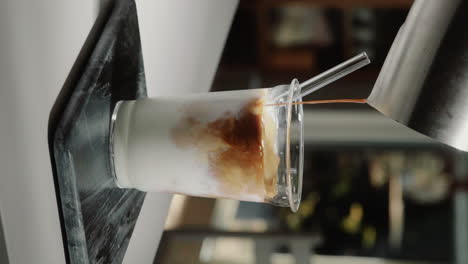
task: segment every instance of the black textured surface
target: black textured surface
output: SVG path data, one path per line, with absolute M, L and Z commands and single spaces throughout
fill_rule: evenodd
M 116 188 L 111 175 L 109 148 L 109 127 L 113 108 L 118 100 L 146 97 L 146 91 L 139 33 L 135 4 L 133 0 L 119 0 L 114 2 L 101 22 L 103 26 L 98 30 L 94 29 L 91 34 L 96 34 L 95 40 L 82 60 L 81 67 L 75 67 L 70 74 L 76 76 L 67 80 L 69 92 L 61 107 L 63 111 L 59 116 L 55 125 L 51 125 L 53 138 L 52 142 L 55 176 L 64 234 L 64 239 L 69 263 L 121 263 L 144 199 L 144 193 L 134 190 L 124 190 Z

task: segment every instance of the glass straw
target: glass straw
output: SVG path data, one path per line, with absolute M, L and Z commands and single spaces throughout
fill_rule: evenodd
M 348 60 L 310 79 L 301 83 L 300 85 L 301 89 L 301 93 L 294 98 L 293 97 L 293 101 L 297 100 L 339 79 L 357 70 L 370 63 L 370 60 L 365 52 L 363 52 L 356 56 L 355 56 Z

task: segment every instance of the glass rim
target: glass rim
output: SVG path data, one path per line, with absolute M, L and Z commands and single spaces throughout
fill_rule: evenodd
M 114 158 L 115 154 L 114 145 L 114 140 L 115 134 L 114 136 L 115 125 L 117 118 L 118 113 L 121 106 L 122 101 L 118 101 L 115 105 L 113 111 L 112 109 L 109 136 L 109 144 L 108 148 L 109 152 L 110 160 L 111 171 L 112 177 L 116 186 L 122 189 L 124 185 L 120 183 L 116 173 L 115 163 Z
M 291 122 L 292 118 L 293 98 L 294 98 L 301 93 L 301 88 L 297 79 L 293 79 L 290 85 L 288 93 L 287 108 L 287 120 L 286 143 L 286 169 L 287 173 L 286 177 L 287 181 L 287 193 L 289 201 L 290 208 L 292 212 L 297 212 L 300 204 L 302 191 L 303 171 L 304 140 L 303 131 L 303 109 L 302 105 L 298 105 L 299 109 L 298 116 L 298 123 L 300 127 L 299 132 L 299 147 L 298 168 L 291 168 Z M 296 182 L 296 188 L 293 188 L 293 182 Z M 299 102 L 303 100 L 300 98 L 295 101 Z M 293 180 L 294 174 L 296 178 L 297 177 L 296 181 Z M 296 173 L 290 173 L 294 169 Z

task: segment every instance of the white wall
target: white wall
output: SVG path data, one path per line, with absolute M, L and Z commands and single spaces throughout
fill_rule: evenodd
M 70 1 L 54 0 L 29 1 L 25 0 L 1 0 L 0 5 L 0 207 L 10 263 L 64 263 L 64 254 L 47 140 L 47 127 L 50 109 L 94 21 L 95 9 L 95 1 L 91 0 Z

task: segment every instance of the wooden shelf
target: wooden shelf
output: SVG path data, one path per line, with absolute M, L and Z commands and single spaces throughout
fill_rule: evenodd
M 257 45 L 258 55 L 258 65 L 263 73 L 275 73 L 285 71 L 292 71 L 298 74 L 309 74 L 314 73 L 317 69 L 317 55 L 315 49 L 293 48 L 283 49 L 271 46 L 272 40 L 272 28 L 269 15 L 271 10 L 289 4 L 300 4 L 309 5 L 317 7 L 334 8 L 342 9 L 343 15 L 343 25 L 344 29 L 343 46 L 345 57 L 351 57 L 351 12 L 353 7 L 396 9 L 407 9 L 411 7 L 413 0 L 277 0 L 273 1 L 269 0 L 257 0 L 242 4 L 247 1 L 241 1 L 241 5 L 245 8 L 251 8 L 255 11 L 257 22 L 257 32 L 258 40 Z

